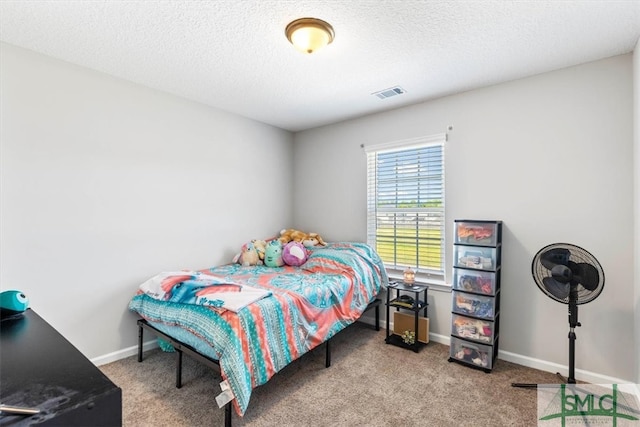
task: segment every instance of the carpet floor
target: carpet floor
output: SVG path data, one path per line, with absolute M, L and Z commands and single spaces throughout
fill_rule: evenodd
M 368 324 L 356 323 L 335 336 L 332 342 L 332 366 L 324 368 L 325 348 L 321 346 L 285 367 L 266 384 L 254 390 L 248 410 L 242 418 L 233 412 L 233 426 L 466 426 L 537 426 L 537 394 L 535 389 L 512 388 L 511 382 L 557 384 L 559 379 L 555 374 L 525 367 L 498 359 L 493 372 L 487 373 L 448 361 L 449 347 L 432 341 L 417 353 L 384 343 L 385 330 L 376 331 Z M 101 370 L 123 390 L 123 426 L 224 426 L 224 410 L 217 407 L 214 397 L 220 393 L 220 376 L 212 369 L 202 365 L 187 356 L 183 357 L 183 388 L 175 388 L 175 355 L 155 349 L 145 353 L 143 363 L 138 363 L 135 356 L 102 366 Z

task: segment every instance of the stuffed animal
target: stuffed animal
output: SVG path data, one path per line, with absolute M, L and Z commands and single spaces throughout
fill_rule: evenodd
M 249 242 L 243 246 L 241 253 L 238 259 L 238 263 L 244 266 L 250 266 L 257 265 L 261 262 L 257 251 L 253 243 Z
M 325 246 L 327 245 L 322 238 L 318 233 L 310 233 L 306 236 L 308 237 L 302 241 L 303 245 L 308 248 L 312 247 L 321 246 Z
M 279 241 L 284 245 L 292 241 L 302 242 L 307 236 L 307 234 L 299 230 L 291 229 L 283 229 L 280 233 Z
M 280 233 L 279 241 L 284 245 L 292 241 L 303 243 L 302 244 L 307 247 L 326 246 L 326 244 L 318 233 L 306 233 L 302 231 L 294 229 L 283 229 Z
M 264 261 L 265 254 L 267 242 L 264 240 L 262 240 L 255 239 L 251 241 L 256 249 L 257 252 L 260 260 Z
M 282 243 L 278 239 L 274 239 L 269 242 L 266 247 L 265 253 L 264 264 L 269 267 L 281 267 L 284 263 L 282 256 Z
M 282 258 L 285 264 L 291 266 L 299 266 L 303 264 L 308 260 L 309 252 L 302 243 L 293 241 L 285 245 L 282 251 Z

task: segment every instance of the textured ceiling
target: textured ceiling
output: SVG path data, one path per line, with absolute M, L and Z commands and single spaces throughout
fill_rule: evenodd
M 293 131 L 302 130 L 355 117 L 632 51 L 640 35 L 640 1 L 395 1 L 391 0 L 297 1 L 276 0 L 162 1 L 147 0 L 131 1 L 0 0 L 0 40 L 186 98 Z M 337 35 L 332 45 L 310 56 L 299 53 L 287 41 L 283 30 L 290 21 L 310 15 L 331 22 Z M 379 99 L 371 93 L 397 85 L 405 88 L 406 94 L 386 99 Z

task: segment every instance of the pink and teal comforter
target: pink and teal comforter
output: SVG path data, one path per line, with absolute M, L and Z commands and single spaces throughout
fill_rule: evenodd
M 330 338 L 360 317 L 367 306 L 387 283 L 387 276 L 381 260 L 372 248 L 363 243 L 331 243 L 325 247 L 314 249 L 307 262 L 300 267 L 287 266 L 276 268 L 261 266 L 244 267 L 236 263 L 200 271 L 222 277 L 230 283 L 268 290 L 271 294 L 235 312 L 214 307 L 186 302 L 165 301 L 140 293 L 133 298 L 128 307 L 154 326 L 173 337 L 195 348 L 203 354 L 219 361 L 223 378 L 227 380 L 235 396 L 234 403 L 237 414 L 244 415 L 253 389 L 265 383 L 286 365 Z

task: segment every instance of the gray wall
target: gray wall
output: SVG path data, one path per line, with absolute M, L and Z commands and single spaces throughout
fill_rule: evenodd
M 636 378 L 635 383 L 640 385 L 640 38 L 635 47 L 633 56 L 634 84 L 634 181 L 635 187 L 634 194 L 635 242 L 635 255 L 634 259 L 635 269 L 634 281 L 635 285 L 635 318 L 634 325 L 635 329 L 636 369 Z
M 291 196 L 292 135 L 288 132 L 5 44 L 1 45 L 2 128 L 1 133 L 0 282 L 2 290 L 17 289 L 26 292 L 33 308 L 91 359 L 134 346 L 137 336 L 136 317 L 126 309 L 140 282 L 159 272 L 185 268 L 199 269 L 229 261 L 246 240 L 272 235 L 292 221 Z
M 448 224 L 461 217 L 505 220 L 501 357 L 550 369 L 567 364 L 567 308 L 542 295 L 530 277 L 530 260 L 538 249 L 551 242 L 567 241 L 590 250 L 604 266 L 607 282 L 603 295 L 580 309 L 576 359 L 578 371 L 640 382 L 640 328 L 633 328 L 640 323 L 640 271 L 634 267 L 633 213 L 636 208 L 636 244 L 639 240 L 639 192 L 633 189 L 634 175 L 638 183 L 639 135 L 639 56 L 625 55 L 295 134 L 288 132 L 1 43 L 2 123 L 0 137 L 0 289 L 21 289 L 29 295 L 32 306 L 90 358 L 107 356 L 135 345 L 135 318 L 125 307 L 140 282 L 159 271 L 180 268 L 201 268 L 228 261 L 243 242 L 289 225 L 322 233 L 329 240 L 366 240 L 365 156 L 360 146 L 444 132 L 452 125 L 446 150 Z M 450 330 L 450 293 L 431 292 L 431 332 L 446 340 Z M 266 191 L 260 187 L 267 175 L 271 184 Z M 447 241 L 449 263 L 452 250 Z
M 359 145 L 374 144 L 445 132 L 452 125 L 445 151 L 448 237 L 453 235 L 452 224 L 455 218 L 504 220 L 501 322 L 500 331 L 501 357 L 530 365 L 550 369 L 568 365 L 568 333 L 567 306 L 551 300 L 538 289 L 531 276 L 531 259 L 540 248 L 554 242 L 569 242 L 587 249 L 601 262 L 607 278 L 604 291 L 595 301 L 580 307 L 579 319 L 583 326 L 577 329 L 576 366 L 579 373 L 594 374 L 627 381 L 634 380 L 639 356 L 634 330 L 633 201 L 633 62 L 630 54 L 565 69 L 295 134 L 294 157 L 296 183 L 294 187 L 294 216 L 297 227 L 316 230 L 331 240 L 366 240 L 365 155 Z M 450 334 L 450 293 L 433 291 L 430 303 L 431 333 L 445 337 Z M 452 254 L 451 239 L 447 243 L 448 266 Z

